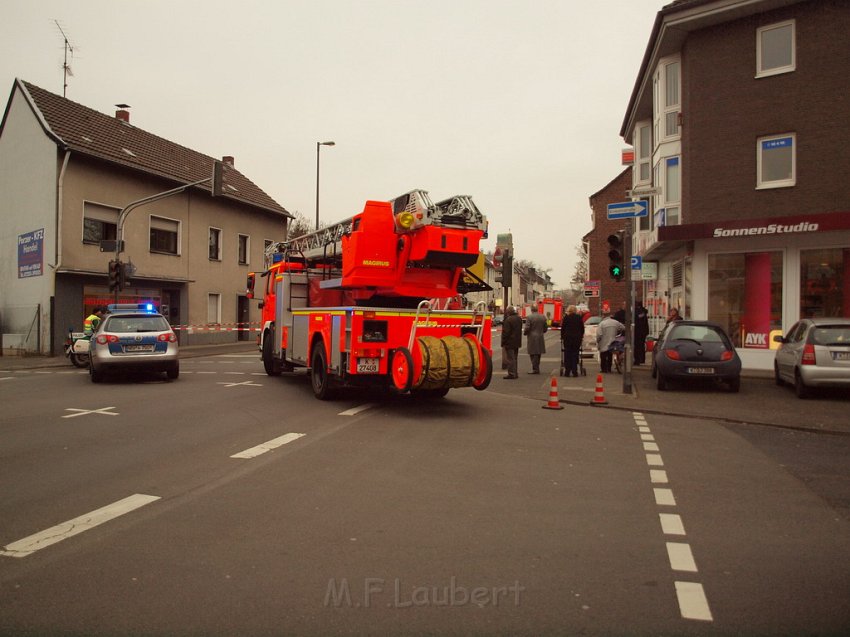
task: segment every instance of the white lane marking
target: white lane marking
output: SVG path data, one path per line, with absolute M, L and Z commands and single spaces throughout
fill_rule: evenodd
M 25 557 L 41 549 L 93 528 L 108 521 L 160 499 L 161 497 L 141 494 L 135 494 L 96 510 L 17 541 L 5 546 L 0 555 L 15 557 Z
M 690 545 L 686 543 L 668 542 L 666 544 L 670 563 L 673 570 L 679 571 L 698 572 L 691 550 Z
M 675 586 L 682 617 L 686 619 L 690 619 L 708 621 L 713 621 L 713 619 L 702 584 L 693 582 L 684 582 L 676 581 Z
M 111 406 L 102 408 L 90 410 L 75 408 L 66 408 L 65 411 L 71 411 L 77 413 L 68 414 L 61 417 L 64 418 L 71 418 L 83 415 L 94 414 L 94 413 L 103 415 L 114 416 L 120 415 L 118 413 L 109 411 L 114 409 L 117 407 Z
M 353 416 L 364 411 L 370 409 L 376 405 L 373 403 L 368 403 L 355 407 L 339 413 L 338 415 L 343 416 Z
M 651 431 L 649 427 L 645 426 L 640 426 L 639 425 L 638 430 L 640 433 L 650 433 Z
M 243 375 L 247 374 L 245 372 L 233 371 L 226 371 L 222 373 L 225 375 Z
M 216 374 L 219 372 L 213 371 L 198 371 L 193 373 L 200 374 Z
M 258 361 L 260 360 L 259 354 L 221 354 L 216 356 L 216 358 L 250 358 L 254 359 Z
M 14 378 L 15 377 L 4 377 L 0 378 L 0 380 L 10 380 Z
M 280 446 L 287 444 L 306 435 L 302 433 L 288 433 L 284 435 L 230 456 L 231 458 L 248 459 L 254 458 Z
M 49 375 L 55 373 L 52 371 L 36 371 L 33 373 L 38 374 L 45 375 L 45 374 Z
M 654 488 L 654 492 L 656 504 L 662 506 L 675 506 L 676 504 L 672 489 L 666 488 Z
M 644 433 L 640 435 L 642 441 L 654 441 L 655 439 L 653 435 Z
M 660 483 L 665 484 L 669 482 L 666 471 L 664 470 L 650 470 L 650 477 L 652 483 Z
M 663 533 L 666 535 L 686 535 L 681 517 L 677 514 L 669 513 L 659 513 L 659 517 Z
M 664 466 L 664 463 L 660 454 L 646 454 L 647 464 L 651 466 Z
M 225 387 L 246 386 L 259 387 L 263 386 L 260 384 L 254 383 L 250 381 L 244 381 L 242 382 L 217 382 L 217 384 L 224 385 Z
M 659 451 L 659 448 L 657 443 L 653 442 L 643 442 L 643 447 L 645 451 Z

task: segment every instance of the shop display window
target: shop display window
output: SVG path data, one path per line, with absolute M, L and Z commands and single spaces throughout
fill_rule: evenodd
M 823 317 L 841 317 L 850 318 L 850 248 L 826 248 L 800 251 L 800 318 Z
M 774 349 L 773 335 L 782 334 L 782 301 L 783 267 L 782 251 L 764 252 L 716 254 L 709 255 L 709 278 L 708 289 L 709 297 L 708 320 L 718 323 L 727 331 L 736 347 L 748 349 Z

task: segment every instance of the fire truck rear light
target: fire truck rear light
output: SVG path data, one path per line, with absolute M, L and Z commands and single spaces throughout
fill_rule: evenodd
M 396 222 L 398 227 L 406 230 L 412 227 L 416 220 L 413 214 L 407 211 L 404 211 L 396 215 Z
M 816 356 L 813 344 L 806 344 L 803 351 L 802 357 L 801 364 L 806 365 L 816 365 Z

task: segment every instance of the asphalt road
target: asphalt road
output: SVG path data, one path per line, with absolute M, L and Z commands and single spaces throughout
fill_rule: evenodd
M 514 383 L 496 376 L 487 391 L 457 390 L 434 403 L 351 393 L 329 403 L 314 400 L 305 377 L 268 378 L 254 354 L 238 353 L 182 360 L 179 381 L 133 377 L 96 386 L 71 367 L 3 373 L 0 389 L 0 634 L 123 634 L 457 634 L 846 634 L 850 628 L 850 518 L 846 514 L 848 436 L 742 424 L 744 419 L 718 420 L 639 409 L 648 395 L 621 397 L 609 388 L 613 409 L 589 407 L 596 388 L 562 382 L 563 410 L 544 410 L 548 377 L 527 376 Z M 130 509 L 93 527 L 102 508 L 118 501 Z M 704 403 L 730 395 L 705 392 Z

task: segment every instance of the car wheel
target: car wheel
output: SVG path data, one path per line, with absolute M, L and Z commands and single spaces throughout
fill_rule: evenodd
M 665 391 L 668 387 L 668 382 L 660 371 L 661 370 L 656 370 L 657 377 L 656 378 L 657 389 L 660 391 Z
M 90 378 L 93 383 L 101 383 L 105 379 L 105 375 L 103 371 L 97 370 L 90 366 L 89 368 L 90 374 Z
M 774 376 L 775 384 L 780 387 L 784 385 L 784 381 L 782 379 L 780 375 L 778 364 L 774 360 Z
M 270 376 L 278 376 L 282 373 L 277 361 L 273 358 L 273 345 L 272 332 L 270 331 L 265 334 L 263 341 L 262 359 L 265 372 Z
M 733 378 L 728 381 L 728 387 L 730 392 L 734 393 L 738 393 L 740 389 L 740 376 Z
M 795 392 L 798 398 L 805 399 L 809 397 L 812 391 L 805 385 L 799 372 L 800 371 L 795 371 Z
M 177 363 L 173 366 L 166 370 L 166 375 L 169 380 L 176 380 L 179 376 L 179 364 Z
M 332 398 L 334 393 L 332 385 L 332 381 L 328 372 L 327 359 L 323 343 L 319 341 L 314 346 L 312 357 L 311 372 L 311 383 L 315 397 L 320 400 L 328 400 Z

